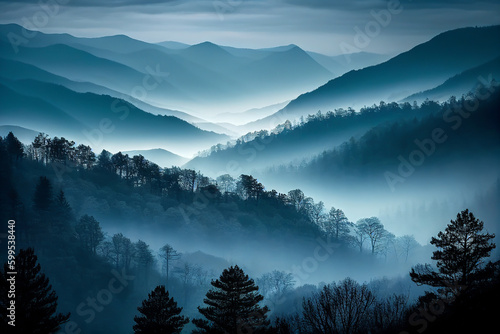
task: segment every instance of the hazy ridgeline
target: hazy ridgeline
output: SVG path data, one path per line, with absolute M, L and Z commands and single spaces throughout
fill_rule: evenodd
M 258 50 L 225 47 L 208 42 L 192 45 L 141 42 L 122 35 L 98 38 L 36 33 L 14 24 L 0 25 L 0 131 L 0 221 L 15 220 L 16 248 L 26 270 L 19 277 L 37 272 L 35 255 L 58 297 L 58 319 L 46 322 L 45 327 L 67 320 L 60 333 L 129 333 L 147 328 L 151 319 L 179 316 L 167 332 L 200 333 L 428 333 L 485 331 L 495 318 L 497 310 L 484 301 L 498 296 L 499 252 L 495 247 L 500 222 L 500 92 L 498 88 L 500 66 L 499 26 L 460 29 L 445 32 L 392 58 L 366 53 L 352 54 L 352 63 L 306 51 L 294 45 Z M 40 274 L 34 280 L 19 280 L 19 291 L 31 292 L 19 298 L 20 312 L 32 307 L 41 319 L 47 319 L 57 307 L 47 281 Z M 5 313 L 7 301 L 7 265 L 2 272 L 0 305 Z M 36 36 L 20 44 L 12 43 L 12 36 Z M 229 313 L 226 319 L 207 304 Z M 0 230 L 1 246 L 9 235 Z M 242 303 L 233 292 L 242 289 Z M 0 252 L 0 261 L 7 260 L 7 252 Z
M 339 208 L 326 209 L 322 201 L 316 202 L 297 188 L 284 193 L 268 190 L 252 176 L 243 174 L 238 179 L 225 175 L 212 179 L 192 170 L 177 168 L 162 168 L 139 155 L 131 157 L 120 153 L 114 154 L 104 151 L 97 156 L 88 147 L 60 138 L 39 134 L 30 145 L 24 145 L 11 133 L 1 140 L 2 176 L 2 219 L 16 219 L 18 248 L 33 246 L 59 297 L 59 310 L 72 313 L 71 321 L 85 332 L 130 332 L 137 306 L 156 285 L 164 284 L 188 317 L 199 317 L 196 307 L 201 305 L 212 280 L 230 265 L 238 264 L 255 280 L 273 319 L 281 317 L 275 325 L 310 332 L 302 321 L 311 325 L 321 312 L 314 303 L 335 290 L 363 294 L 359 302 L 367 302 L 364 314 L 356 325 L 361 332 L 368 326 L 374 331 L 382 332 L 404 327 L 422 290 L 411 282 L 408 273 L 411 267 L 429 260 L 433 248 L 419 245 L 411 235 L 394 236 L 377 217 L 367 217 L 352 223 Z M 313 171 L 327 159 L 336 176 L 359 172 L 359 165 L 375 174 L 386 169 L 384 163 L 370 167 L 370 159 L 377 151 L 377 141 L 365 139 L 375 136 L 385 143 L 387 162 L 417 132 L 436 128 L 448 106 L 435 104 L 432 116 L 386 124 L 371 130 L 357 141 L 351 139 L 334 151 L 326 152 L 302 167 L 306 175 L 325 175 Z M 487 122 L 498 117 L 494 112 L 499 97 L 497 92 L 479 108 L 463 130 L 472 148 L 479 146 L 483 149 L 474 153 L 485 156 L 498 147 L 497 122 Z M 440 151 L 445 157 L 464 145 L 462 136 L 450 134 L 447 149 Z M 497 215 L 488 204 L 498 202 L 498 188 L 480 201 L 484 214 Z M 124 285 L 116 293 L 106 292 L 117 279 Z M 392 129 L 393 137 L 402 136 L 397 142 L 384 138 L 386 129 Z M 114 324 L 108 322 L 115 317 L 127 319 Z M 282 177 L 286 178 L 290 167 L 283 167 Z M 342 282 L 323 288 L 325 284 L 342 280 Z M 483 136 L 474 135 L 480 128 Z M 347 276 L 359 282 L 344 280 Z M 390 143 L 397 143 L 397 148 L 391 148 Z M 383 318 L 382 309 L 390 319 Z

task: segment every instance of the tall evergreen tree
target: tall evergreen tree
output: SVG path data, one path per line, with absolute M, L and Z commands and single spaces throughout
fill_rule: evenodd
M 24 154 L 24 149 L 23 145 L 18 139 L 12 132 L 8 132 L 10 133 L 5 137 L 7 150 L 11 158 L 11 161 L 16 161 L 22 158 Z
M 54 200 L 54 206 L 52 224 L 52 232 L 60 238 L 66 238 L 70 235 L 71 231 L 71 227 L 70 223 L 72 222 L 74 218 L 71 206 L 67 201 L 63 190 L 60 190 Z
M 198 307 L 199 312 L 208 320 L 198 319 L 191 321 L 199 328 L 193 333 L 222 334 L 257 333 L 263 332 L 267 329 L 269 322 L 266 315 L 269 311 L 268 306 L 260 307 L 259 302 L 263 301 L 263 296 L 257 293 L 258 288 L 255 284 L 253 279 L 250 279 L 236 264 L 236 266 L 225 269 L 219 279 L 211 282 L 214 288 L 207 292 L 204 302 L 208 306 L 203 308 Z
M 465 288 L 470 288 L 478 285 L 478 283 L 492 276 L 494 268 L 493 264 L 489 261 L 486 265 L 482 259 L 490 256 L 491 250 L 497 246 L 489 240 L 495 238 L 495 234 L 482 233 L 484 223 L 475 218 L 474 214 L 467 209 L 456 215 L 456 220 L 451 220 L 444 232 L 439 232 L 437 238 L 433 237 L 430 243 L 441 249 L 433 253 L 432 259 L 437 261 L 437 265 L 438 271 L 433 270 L 430 265 L 419 265 L 412 269 L 410 273 L 411 280 L 420 285 L 424 284 L 439 288 L 439 292 L 445 295 L 449 293 L 457 295 Z
M 15 299 L 11 299 L 7 296 L 10 289 L 10 283 L 7 279 L 11 278 L 12 275 L 8 274 L 13 268 L 9 267 L 8 262 L 4 264 L 3 271 L 0 271 L 0 307 L 2 316 L 0 318 L 0 333 L 41 334 L 55 333 L 60 329 L 60 325 L 68 321 L 70 314 L 66 314 L 56 313 L 58 297 L 52 287 L 49 283 L 49 279 L 41 272 L 41 267 L 32 248 L 24 250 L 22 249 L 16 257 L 15 270 Z M 11 319 L 7 317 L 7 307 L 9 307 L 11 300 L 15 300 L 15 327 L 8 324 Z
M 34 204 L 34 208 L 37 213 L 44 212 L 48 211 L 52 203 L 53 198 L 52 187 L 51 183 L 47 177 L 41 175 L 35 189 L 35 193 L 33 199 Z
M 50 242 L 48 237 L 51 233 L 51 228 L 52 216 L 51 211 L 53 208 L 53 192 L 52 185 L 48 178 L 44 176 L 41 176 L 36 186 L 33 198 L 34 217 L 27 222 L 27 234 L 29 239 L 30 245 L 34 245 L 38 247 L 38 251 L 42 252 L 46 249 Z
M 161 285 L 155 288 L 148 296 L 148 298 L 142 302 L 142 306 L 138 307 L 139 312 L 143 315 L 133 317 L 136 323 L 133 327 L 134 333 L 139 334 L 169 334 L 180 333 L 185 325 L 189 322 L 189 318 L 180 315 L 182 310 L 173 299 L 169 297 L 169 292 L 165 290 L 165 286 Z

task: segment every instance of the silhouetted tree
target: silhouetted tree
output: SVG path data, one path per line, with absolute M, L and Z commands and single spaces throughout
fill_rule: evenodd
M 148 244 L 141 240 L 138 240 L 134 245 L 135 251 L 134 258 L 135 266 L 139 274 L 147 281 L 149 277 L 149 273 L 153 266 L 154 262 L 154 257 L 150 249 Z
M 169 292 L 165 290 L 165 286 L 161 285 L 155 288 L 148 296 L 148 299 L 144 300 L 138 310 L 141 314 L 141 316 L 135 316 L 134 320 L 136 324 L 133 327 L 134 333 L 139 334 L 171 334 L 180 333 L 185 325 L 189 322 L 189 318 L 180 315 L 182 308 L 177 306 L 177 304 L 173 299 L 169 297 Z
M 362 253 L 364 243 L 368 237 L 366 233 L 365 225 L 361 223 L 363 222 L 362 221 L 358 221 L 354 226 L 354 230 L 355 236 L 353 240 L 354 245 L 359 248 L 360 253 Z
M 163 259 L 164 263 L 164 267 L 166 271 L 166 276 L 167 286 L 168 288 L 169 278 L 169 271 L 174 261 L 178 260 L 180 258 L 180 254 L 170 245 L 169 244 L 165 244 L 161 249 L 160 247 L 160 257 Z
M 274 321 L 274 322 L 273 326 L 269 329 L 269 333 L 278 334 L 290 334 L 295 333 L 294 329 L 291 323 L 292 322 L 287 319 L 282 317 L 277 317 Z
M 47 177 L 41 176 L 36 186 L 34 196 L 33 198 L 34 208 L 37 213 L 43 212 L 47 212 L 52 204 L 53 196 L 52 190 L 52 186 L 50 182 Z
M 90 169 L 94 164 L 96 160 L 96 157 L 90 146 L 86 146 L 82 144 L 80 144 L 76 149 L 75 155 L 75 159 L 78 166 L 81 166 L 86 169 Z
M 482 233 L 484 223 L 475 218 L 474 214 L 467 209 L 457 214 L 456 220 L 452 220 L 447 226 L 444 232 L 439 232 L 437 238 L 433 237 L 430 242 L 441 250 L 434 251 L 432 259 L 437 261 L 437 265 L 438 271 L 433 270 L 429 264 L 423 265 L 418 265 L 411 270 L 410 275 L 411 279 L 419 285 L 424 284 L 439 288 L 437 291 L 446 296 L 450 294 L 457 295 L 465 288 L 470 288 L 478 285 L 478 283 L 492 276 L 494 268 L 491 262 L 485 264 L 483 259 L 490 256 L 491 250 L 497 246 L 489 240 L 495 238 L 494 234 Z
M 53 214 L 51 227 L 53 234 L 58 236 L 62 238 L 69 236 L 71 229 L 70 223 L 74 220 L 72 209 L 65 196 L 63 190 L 60 190 L 58 194 L 54 200 L 54 209 L 52 210 Z
M 55 137 L 49 142 L 49 156 L 52 162 L 63 163 L 61 164 L 66 164 L 68 160 L 73 160 L 75 151 L 74 144 L 75 146 L 75 142 L 66 140 L 64 137 L 59 138 Z
M 257 281 L 259 287 L 262 292 L 264 296 L 270 294 L 275 294 L 279 297 L 281 296 L 292 288 L 295 282 L 292 274 L 283 271 L 273 270 L 272 272 L 264 274 Z
M 12 132 L 9 132 L 5 139 L 6 143 L 7 151 L 11 158 L 11 159 L 16 161 L 21 159 L 23 157 L 24 153 L 24 149 L 23 145 L 18 139 Z
M 240 183 L 244 196 L 244 198 L 249 198 L 254 199 L 258 201 L 262 194 L 264 190 L 264 186 L 260 183 L 255 178 L 250 175 L 246 175 L 242 174 L 240 177 L 239 183 Z
M 49 150 L 48 148 L 51 140 L 50 140 L 49 136 L 43 133 L 39 133 L 35 138 L 32 144 L 34 152 L 33 153 L 34 157 L 36 161 L 40 161 L 43 163 L 47 163 L 48 161 L 48 154 Z
M 25 249 L 21 249 L 15 260 L 15 266 L 5 263 L 3 267 L 3 271 L 0 271 L 0 306 L 1 310 L 0 325 L 0 332 L 5 333 L 20 334 L 35 333 L 44 334 L 55 333 L 60 329 L 60 325 L 68 321 L 70 314 L 66 314 L 56 313 L 58 297 L 52 287 L 49 283 L 49 279 L 41 272 L 41 267 L 32 248 Z M 6 316 L 11 313 L 6 309 L 11 306 L 11 301 L 15 301 L 15 327 L 8 324 L 11 319 Z M 9 297 L 11 291 L 9 279 L 15 275 L 15 296 Z M 12 275 L 7 273 L 14 271 L 18 274 Z
M 339 209 L 332 207 L 328 214 L 322 222 L 321 226 L 323 230 L 327 235 L 332 237 L 336 239 L 344 238 L 349 235 L 350 230 L 349 227 L 349 222 L 343 211 Z
M 129 238 L 125 237 L 122 233 L 119 233 L 112 236 L 111 242 L 112 246 L 111 253 L 116 267 L 123 267 L 129 270 L 131 263 L 132 259 L 135 252 L 135 248 L 133 244 Z
M 408 296 L 393 294 L 384 299 L 378 300 L 374 303 L 371 322 L 371 329 L 376 332 L 386 333 L 391 332 L 399 332 L 398 330 L 402 324 L 406 322 L 408 317 L 409 303 Z
M 370 239 L 371 251 L 372 255 L 376 253 L 378 249 L 377 248 L 384 237 L 386 232 L 383 225 L 377 217 L 372 217 L 370 218 L 365 218 L 361 219 L 358 223 L 358 228 L 363 231 L 366 236 Z
M 104 238 L 104 235 L 99 223 L 93 216 L 85 215 L 81 217 L 81 218 L 75 228 L 76 233 L 78 238 L 82 244 L 84 248 L 85 248 L 95 254 L 98 246 Z
M 259 307 L 259 302 L 263 301 L 263 296 L 257 293 L 258 288 L 252 280 L 236 264 L 236 266 L 225 269 L 219 279 L 211 282 L 213 289 L 207 292 L 204 302 L 208 306 L 203 308 L 198 307 L 199 312 L 208 320 L 198 319 L 193 319 L 193 323 L 199 328 L 193 333 L 207 333 L 228 334 L 251 333 L 259 333 L 265 331 L 269 324 L 267 317 L 268 307 Z
M 324 203 L 321 201 L 317 203 L 312 203 L 312 200 L 311 203 L 308 207 L 308 215 L 311 221 L 317 225 L 321 226 L 325 220 L 325 216 L 323 212 L 324 208 Z
M 290 204 L 294 206 L 297 212 L 300 212 L 304 207 L 305 194 L 299 189 L 296 189 L 294 190 L 289 191 L 288 196 L 290 203 Z
M 337 284 L 335 283 L 325 286 L 321 292 L 308 299 L 303 301 L 303 319 L 309 331 L 313 333 L 347 333 L 345 334 L 362 332 L 362 329 L 368 324 L 370 307 L 375 302 L 375 297 L 365 284 L 361 285 L 350 278 L 349 277 Z
M 120 177 L 122 177 L 123 173 L 126 169 L 128 165 L 128 162 L 129 158 L 127 154 L 125 155 L 121 153 L 123 152 L 118 152 L 111 157 L 111 160 L 114 166 L 114 167 L 118 172 Z
M 402 236 L 397 238 L 397 244 L 405 258 L 405 264 L 407 261 L 411 250 L 420 245 L 418 243 L 415 239 L 413 235 L 404 235 Z
M 97 160 L 97 166 L 107 171 L 113 171 L 114 166 L 111 160 L 112 154 L 109 152 L 105 150 L 102 150 L 100 154 L 98 155 Z

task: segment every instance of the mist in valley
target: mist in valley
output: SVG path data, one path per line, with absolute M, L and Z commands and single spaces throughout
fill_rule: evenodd
M 285 1 L 279 3 L 216 1 L 210 6 L 193 1 L 174 3 L 118 1 L 114 5 L 53 2 L 53 12 L 45 5 L 3 3 L 0 18 L 0 186 L 0 247 L 1 333 L 165 333 L 226 334 L 438 333 L 448 331 L 480 332 L 492 324 L 497 310 L 484 301 L 498 297 L 500 262 L 499 238 L 500 205 L 500 51 L 497 3 L 487 1 L 480 6 L 456 1 L 467 25 L 441 19 L 449 4 L 378 3 L 373 5 Z M 132 25 L 101 18 L 113 8 Z M 417 19 L 426 12 L 429 23 L 424 33 Z M 481 20 L 468 15 L 473 7 L 485 15 Z M 46 25 L 25 17 L 48 16 Z M 97 26 L 94 30 L 80 27 L 85 19 Z M 162 34 L 162 39 L 137 38 Z

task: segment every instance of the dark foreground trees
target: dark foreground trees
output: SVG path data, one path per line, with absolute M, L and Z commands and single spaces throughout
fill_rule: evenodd
M 375 301 L 375 297 L 365 284 L 361 285 L 350 278 L 346 278 L 345 280 L 337 284 L 333 283 L 324 287 L 322 291 L 305 300 L 303 304 L 303 321 L 305 325 L 305 330 L 310 333 L 356 333 L 367 329 L 368 321 L 372 305 Z
M 204 308 L 199 307 L 198 310 L 206 319 L 192 319 L 197 328 L 193 333 L 222 334 L 256 333 L 262 333 L 267 329 L 269 322 L 266 315 L 269 310 L 267 307 L 260 307 L 259 302 L 263 301 L 263 296 L 257 293 L 258 288 L 252 280 L 236 264 L 236 266 L 225 269 L 219 279 L 211 282 L 213 287 L 206 295 L 204 302 L 208 306 Z
M 142 316 L 135 316 L 133 320 L 137 323 L 133 326 L 134 333 L 139 334 L 171 334 L 180 333 L 185 325 L 189 322 L 189 318 L 180 315 L 182 308 L 177 306 L 177 304 L 169 295 L 168 291 L 165 291 L 165 286 L 161 285 L 155 288 L 148 296 L 148 298 L 142 302 L 142 306 L 137 307 Z
M 474 214 L 467 209 L 456 215 L 456 220 L 451 220 L 444 232 L 439 232 L 437 238 L 433 237 L 430 243 L 440 249 L 433 253 L 432 259 L 437 261 L 437 267 L 438 271 L 433 270 L 430 265 L 419 265 L 412 269 L 410 273 L 411 279 L 419 285 L 423 284 L 438 288 L 438 292 L 444 296 L 450 297 L 458 295 L 462 290 L 476 286 L 491 277 L 493 273 L 493 266 L 491 262 L 485 264 L 483 259 L 489 257 L 492 249 L 497 246 L 489 240 L 495 238 L 494 234 L 482 233 L 484 223 L 475 218 Z
M 41 272 L 41 267 L 32 248 L 20 251 L 15 260 L 15 266 L 11 267 L 5 262 L 3 269 L 0 273 L 0 306 L 1 310 L 0 333 L 23 333 L 44 334 L 55 333 L 60 329 L 60 325 L 68 321 L 70 314 L 66 314 L 56 313 L 58 297 L 52 287 L 49 283 L 49 279 Z M 13 299 L 15 302 L 15 327 L 8 323 L 14 319 L 7 316 L 12 313 L 8 309 Z M 15 277 L 15 284 L 11 287 L 12 277 Z M 14 275 L 7 274 L 13 271 L 17 273 Z
M 484 262 L 496 245 L 489 240 L 494 238 L 493 234 L 483 233 L 483 222 L 476 219 L 470 211 L 464 210 L 458 214 L 456 220 L 452 220 L 443 233 L 439 232 L 437 238 L 432 238 L 431 243 L 440 249 L 433 253 L 432 259 L 437 261 L 437 271 L 430 264 L 414 266 L 410 273 L 411 279 L 419 285 L 428 285 L 437 289 L 437 293 L 429 292 L 419 298 L 419 302 L 408 319 L 411 326 L 407 328 L 408 332 L 446 333 L 481 333 L 491 331 L 496 325 L 496 319 L 498 312 L 494 302 L 500 298 L 500 260 L 494 263 L 490 261 Z

